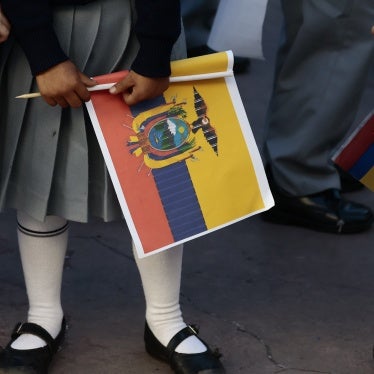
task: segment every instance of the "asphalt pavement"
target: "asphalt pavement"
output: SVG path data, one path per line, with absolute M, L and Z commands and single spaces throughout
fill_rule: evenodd
M 312 373 L 335 374 L 374 374 L 372 351 L 374 340 L 374 229 L 364 233 L 352 235 L 337 235 L 263 222 L 258 215 L 185 244 L 185 251 L 181 302 L 186 321 L 200 326 L 200 335 L 214 347 L 218 347 L 228 374 L 299 374 Z M 124 222 L 109 223 L 72 224 L 70 241 L 63 282 L 63 303 L 69 326 L 66 342 L 51 368 L 50 374 L 125 374 L 172 373 L 168 366 L 151 358 L 145 353 L 143 341 L 144 315 L 144 301 L 138 273 L 131 252 L 129 235 Z M 264 28 L 264 61 L 253 61 L 249 72 L 237 76 L 237 81 L 256 140 L 261 144 L 266 110 L 271 90 L 275 53 L 278 42 L 281 17 L 279 1 L 271 0 Z M 26 317 L 27 303 L 17 247 L 14 212 L 0 214 L 0 345 L 6 345 L 13 325 Z M 374 74 L 370 75 L 356 122 L 372 109 L 374 89 Z M 365 189 L 348 195 L 351 199 L 364 203 L 374 209 L 374 194 Z

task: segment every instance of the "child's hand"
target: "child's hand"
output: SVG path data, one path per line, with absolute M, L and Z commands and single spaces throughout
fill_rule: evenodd
M 374 36 L 374 26 L 372 26 L 371 32 Z
M 2 14 L 1 5 L 0 8 L 0 43 L 6 41 L 9 35 L 11 27 L 7 19 L 3 13 Z
M 67 60 L 43 72 L 36 76 L 36 80 L 41 94 L 47 103 L 52 106 L 59 105 L 64 108 L 69 106 L 74 107 L 80 107 L 82 103 L 90 100 L 90 92 L 86 89 L 97 84 L 97 83 L 79 71 L 71 61 Z
M 169 77 L 161 78 L 151 78 L 140 75 L 133 71 L 130 71 L 128 75 L 121 81 L 111 88 L 110 91 L 113 94 L 117 94 L 122 93 L 125 102 L 129 105 L 133 105 L 141 101 L 153 98 L 161 95 L 169 86 Z

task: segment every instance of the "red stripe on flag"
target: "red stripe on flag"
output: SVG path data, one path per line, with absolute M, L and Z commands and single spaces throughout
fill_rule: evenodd
M 105 91 L 97 91 L 91 93 L 91 99 L 94 105 L 103 135 L 107 143 L 114 166 L 121 186 L 126 198 L 126 202 L 130 211 L 137 231 L 141 240 L 145 254 L 155 248 L 159 248 L 172 243 L 174 241 L 172 235 L 153 177 L 146 165 L 141 166 L 143 162 L 143 154 L 138 157 L 130 153 L 127 143 L 130 136 L 136 136 L 135 132 L 131 129 L 132 115 L 128 106 L 124 104 L 123 100 L 121 95 L 112 95 Z M 104 79 L 100 79 L 100 83 L 107 83 Z
M 345 170 L 351 169 L 356 162 L 367 150 L 374 142 L 374 114 L 369 118 L 361 129 L 357 132 L 339 155 L 335 160 L 335 163 Z

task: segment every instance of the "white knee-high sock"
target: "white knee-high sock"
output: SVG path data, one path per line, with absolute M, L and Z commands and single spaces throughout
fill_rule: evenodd
M 60 297 L 63 267 L 67 247 L 68 233 L 68 224 L 65 219 L 55 216 L 47 216 L 44 222 L 39 222 L 25 213 L 19 211 L 17 215 L 18 225 L 18 237 L 21 259 L 29 302 L 28 321 L 39 325 L 48 331 L 54 339 L 60 331 L 63 314 Z M 46 345 L 44 340 L 30 334 L 22 335 L 12 343 L 12 348 L 19 349 L 29 349 L 41 347 Z
M 135 248 L 133 244 L 134 256 L 141 276 L 146 302 L 146 320 L 152 332 L 165 347 L 174 335 L 186 326 L 183 320 L 179 302 L 183 250 L 183 246 L 179 245 L 165 251 L 150 256 L 145 258 L 139 259 Z M 197 353 L 206 351 L 206 347 L 196 336 L 191 336 L 183 341 L 175 350 L 180 353 Z

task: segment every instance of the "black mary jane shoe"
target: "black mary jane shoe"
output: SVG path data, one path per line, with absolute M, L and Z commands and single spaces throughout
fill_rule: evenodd
M 146 351 L 153 357 L 162 361 L 167 362 L 176 374 L 222 374 L 227 373 L 219 360 L 220 354 L 212 351 L 205 342 L 198 338 L 207 348 L 206 352 L 198 353 L 186 354 L 175 352 L 175 350 L 180 343 L 190 336 L 197 336 L 197 332 L 190 326 L 188 326 L 177 333 L 170 341 L 167 347 L 163 346 L 154 335 L 146 322 L 145 328 L 144 337 Z
M 18 323 L 15 327 L 11 336 L 11 340 L 5 348 L 0 353 L 0 373 L 7 373 L 11 374 L 15 373 L 34 374 L 48 374 L 48 368 L 55 354 L 61 346 L 65 336 L 66 326 L 66 322 L 64 318 L 62 322 L 61 330 L 57 337 L 54 340 L 49 333 L 45 329 L 38 325 L 33 323 Z M 47 343 L 44 347 L 26 350 L 18 350 L 11 347 L 12 343 L 22 334 L 31 334 L 37 336 L 42 339 Z

